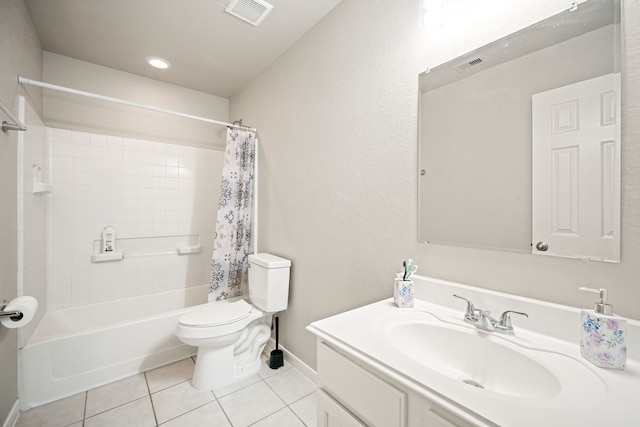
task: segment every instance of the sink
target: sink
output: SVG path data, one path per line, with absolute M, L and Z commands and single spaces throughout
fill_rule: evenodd
M 502 343 L 498 337 L 463 325 L 449 325 L 443 322 L 417 321 L 393 323 L 384 329 L 385 340 L 394 348 L 425 367 L 434 370 L 463 384 L 507 396 L 519 398 L 538 399 L 549 398 L 557 395 L 562 391 L 561 381 L 553 372 L 529 354 L 537 351 L 517 349 L 517 345 Z

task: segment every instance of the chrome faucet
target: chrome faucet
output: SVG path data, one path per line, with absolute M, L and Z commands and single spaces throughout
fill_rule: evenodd
M 475 308 L 474 304 L 468 299 L 455 294 L 453 296 L 467 302 L 467 306 L 464 318 L 465 321 L 472 324 L 479 329 L 491 332 L 497 332 L 505 334 L 512 335 L 514 331 L 511 320 L 510 314 L 516 314 L 528 317 L 526 313 L 510 310 L 503 312 L 499 319 L 492 318 L 490 311 Z

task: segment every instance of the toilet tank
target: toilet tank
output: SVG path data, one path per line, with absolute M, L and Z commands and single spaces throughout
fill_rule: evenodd
M 250 301 L 258 308 L 266 312 L 275 312 L 285 310 L 288 305 L 289 282 L 291 261 L 268 253 L 257 253 L 248 256 L 249 265 L 248 284 Z

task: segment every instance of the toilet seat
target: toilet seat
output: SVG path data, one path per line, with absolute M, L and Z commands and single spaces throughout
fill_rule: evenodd
M 199 347 L 203 345 L 218 345 L 222 342 L 235 339 L 234 335 L 238 334 L 252 322 L 268 315 L 242 299 L 235 302 L 229 302 L 225 301 L 208 303 L 187 312 L 178 318 L 175 332 L 177 337 L 186 344 Z
M 178 321 L 180 325 L 188 327 L 208 327 L 225 325 L 239 321 L 249 316 L 253 307 L 244 300 L 239 300 L 234 302 L 223 301 L 219 302 L 206 304 L 205 306 L 191 311 L 181 316 Z

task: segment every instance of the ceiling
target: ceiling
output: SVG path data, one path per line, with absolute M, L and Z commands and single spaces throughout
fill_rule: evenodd
M 262 23 L 256 27 L 224 12 L 228 0 L 25 0 L 28 9 L 44 50 L 50 52 L 227 98 L 240 89 L 259 74 L 342 0 L 267 0 L 274 7 Z M 156 70 L 144 62 L 147 56 L 163 57 L 173 65 L 168 70 Z

